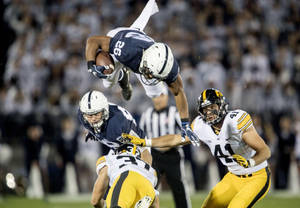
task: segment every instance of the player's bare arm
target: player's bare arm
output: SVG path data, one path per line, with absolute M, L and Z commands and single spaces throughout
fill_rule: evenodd
M 92 194 L 91 203 L 95 208 L 102 208 L 103 206 L 101 199 L 105 193 L 109 183 L 109 178 L 107 173 L 108 169 L 107 165 L 106 167 L 105 165 L 99 172 L 96 182 L 95 182 Z
M 180 116 L 181 119 L 185 119 L 189 118 L 189 114 L 188 107 L 187 99 L 184 91 L 182 79 L 179 73 L 178 76 L 176 80 L 168 86 L 170 90 L 174 96 L 176 104 L 176 106 L 179 112 Z
M 146 149 L 141 153 L 141 159 L 151 165 L 152 165 L 152 156 L 150 152 Z
M 154 147 L 158 148 L 163 147 L 175 147 L 181 145 L 191 144 L 191 142 L 189 138 L 187 137 L 185 137 L 185 141 L 184 139 L 183 141 L 181 135 L 175 134 L 165 135 L 160 137 L 149 139 L 140 138 L 136 136 L 135 136 L 125 133 L 122 134 L 122 138 L 120 141 L 124 143 L 131 143 L 140 146 L 145 147 Z
M 151 206 L 149 207 L 152 208 L 159 208 L 159 197 L 157 196 L 155 196 L 155 198 Z
M 174 96 L 176 104 L 181 120 L 182 129 L 181 130 L 181 135 L 183 139 L 184 139 L 187 135 L 193 145 L 198 146 L 199 146 L 200 140 L 198 137 L 191 129 L 189 121 L 189 115 L 187 99 L 183 88 L 183 84 L 181 76 L 178 73 L 177 79 L 172 83 L 168 85 L 170 90 Z
M 171 135 L 165 135 L 157 138 L 153 138 L 151 142 L 151 146 L 154 147 L 175 147 L 181 145 L 191 144 L 191 143 L 188 137 L 185 137 L 185 141 L 184 139 L 183 141 L 181 135 L 175 134 Z
M 107 36 L 92 36 L 88 38 L 86 43 L 86 47 L 85 51 L 86 61 L 95 61 L 96 53 L 99 48 L 106 52 L 109 52 L 109 45 L 111 38 Z
M 256 151 L 256 153 L 252 158 L 255 162 L 256 166 L 257 165 L 263 162 L 269 158 L 270 158 L 271 154 L 270 150 L 266 143 L 264 141 L 259 135 L 256 130 L 252 125 L 251 127 L 244 131 L 242 135 L 242 138 L 245 142 L 247 144 Z

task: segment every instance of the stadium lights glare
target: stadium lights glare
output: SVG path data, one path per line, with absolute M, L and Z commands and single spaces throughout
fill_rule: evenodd
M 8 173 L 6 176 L 6 185 L 11 189 L 15 189 L 16 186 L 15 179 L 14 175 L 12 173 Z

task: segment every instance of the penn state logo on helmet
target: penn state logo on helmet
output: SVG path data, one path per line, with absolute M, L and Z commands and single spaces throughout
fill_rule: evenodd
M 222 93 L 218 90 L 213 88 L 210 88 L 203 91 L 198 98 L 198 111 L 200 115 L 205 122 L 209 124 L 215 124 L 219 122 L 224 118 L 227 113 L 228 109 L 228 103 L 227 103 L 225 98 Z M 218 111 L 213 111 L 213 112 L 216 116 L 217 117 L 213 120 L 208 121 L 206 113 L 204 113 L 203 109 L 208 106 L 213 104 L 217 104 L 219 107 Z
M 142 79 L 145 84 L 151 85 L 156 84 L 161 80 L 166 79 L 169 74 L 173 66 L 174 61 L 174 57 L 170 48 L 166 44 L 162 43 L 154 43 L 154 44 L 144 51 L 143 54 L 139 70 L 142 75 Z
M 89 91 L 84 95 L 80 101 L 79 106 L 80 110 L 83 115 L 84 119 L 96 130 L 99 130 L 104 121 L 108 119 L 109 115 L 109 105 L 107 99 L 101 92 L 97 91 Z M 99 119 L 93 122 L 90 122 L 91 115 L 92 116 L 97 114 L 99 114 Z

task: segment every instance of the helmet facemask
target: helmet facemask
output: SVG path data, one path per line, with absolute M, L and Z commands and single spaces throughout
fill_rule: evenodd
M 142 74 L 141 79 L 144 84 L 149 85 L 155 85 L 160 81 L 166 79 L 171 71 L 174 63 L 174 58 L 171 50 L 166 44 L 160 43 L 154 43 L 153 45 L 146 49 L 143 53 L 142 59 L 140 64 L 139 71 Z
M 224 118 L 227 113 L 228 108 L 228 104 L 226 103 L 225 98 L 220 91 L 212 88 L 203 91 L 198 99 L 198 111 L 200 115 L 205 122 L 210 125 L 213 125 L 218 123 Z M 204 108 L 214 104 L 216 104 L 218 106 L 218 110 L 215 109 L 209 110 L 212 114 L 216 115 L 216 118 L 210 121 L 207 118 L 207 113 L 204 112 Z
M 86 122 L 87 122 L 93 127 L 96 132 L 100 132 L 100 129 L 105 120 L 107 120 L 108 116 L 108 112 L 104 109 L 102 111 L 92 114 L 87 114 L 83 113 L 83 116 Z M 93 117 L 91 116 L 97 116 L 98 113 L 99 115 L 98 114 L 99 118 L 98 121 L 94 122 L 90 122 L 89 120 Z
M 155 85 L 162 80 L 162 78 L 156 77 L 150 69 L 147 64 L 147 61 L 143 61 L 143 63 L 142 67 L 140 67 L 139 71 L 142 73 L 141 78 L 142 82 L 147 85 L 151 85 L 149 86 Z

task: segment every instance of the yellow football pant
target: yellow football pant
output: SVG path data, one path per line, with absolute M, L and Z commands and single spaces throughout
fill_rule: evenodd
M 121 207 L 122 208 L 133 208 L 138 201 L 144 197 L 147 196 L 151 197 L 152 201 L 151 203 L 153 202 L 155 195 L 155 191 L 150 181 L 138 173 L 131 171 L 126 171 L 121 174 L 114 182 L 108 193 L 106 200 L 107 208 Z
M 270 187 L 271 180 L 270 179 L 270 172 L 268 168 L 265 168 L 253 173 L 251 177 L 248 176 L 242 177 L 237 176 L 229 172 L 225 175 L 223 179 L 212 189 L 202 205 L 202 208 L 221 208 L 225 207 L 234 208 L 241 208 L 252 207 L 256 202 L 264 197 L 267 193 Z

